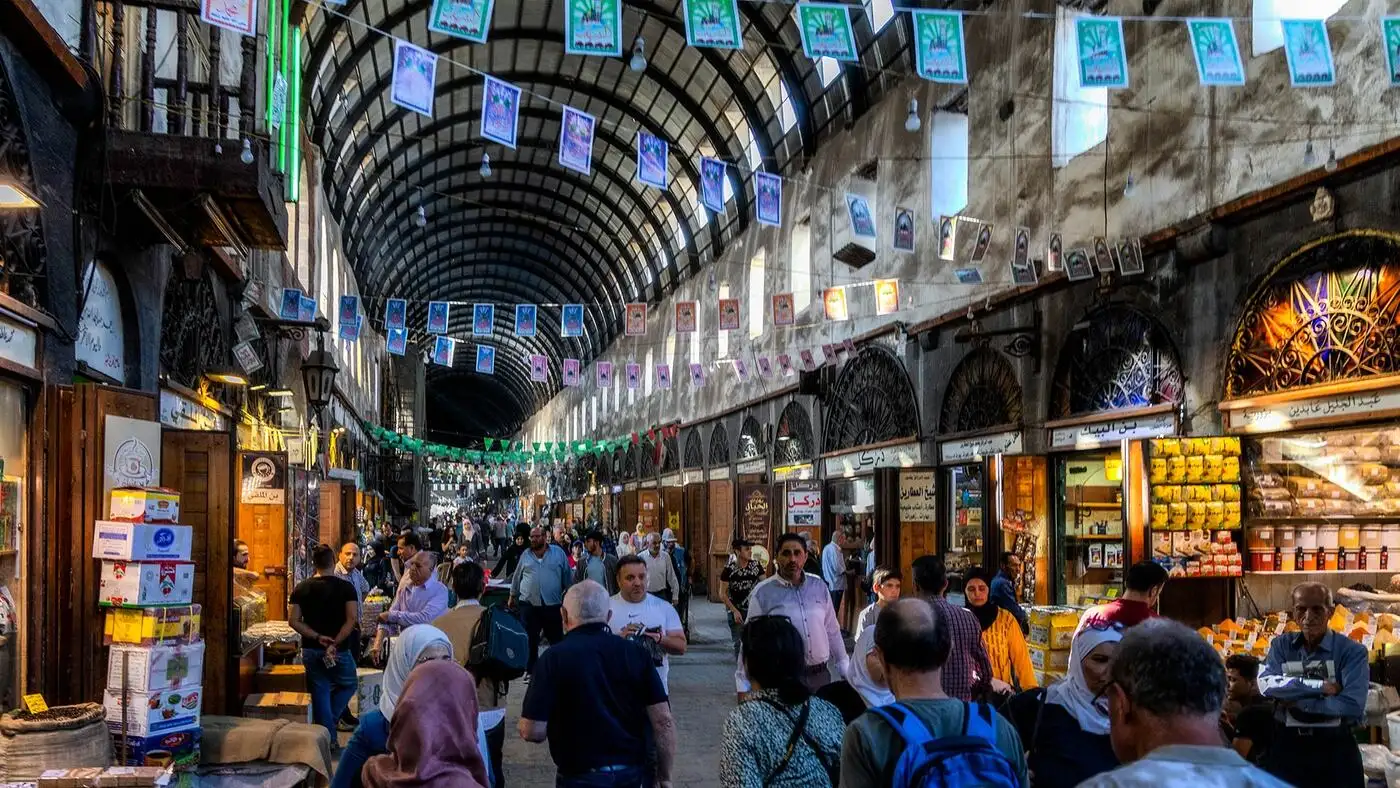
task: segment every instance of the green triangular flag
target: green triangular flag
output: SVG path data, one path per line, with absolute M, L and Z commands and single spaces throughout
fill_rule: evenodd
M 488 451 L 492 450 L 497 439 L 490 437 L 484 438 L 485 448 Z

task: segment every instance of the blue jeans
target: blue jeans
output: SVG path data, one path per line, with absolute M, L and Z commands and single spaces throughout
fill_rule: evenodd
M 336 664 L 328 668 L 324 662 L 325 649 L 303 648 L 302 655 L 308 688 L 312 702 L 313 723 L 326 727 L 330 733 L 333 748 L 337 741 L 336 723 L 348 707 L 350 699 L 355 695 L 358 683 L 356 667 L 353 657 L 348 651 L 338 649 Z
M 557 774 L 555 788 L 651 788 L 653 780 L 647 770 L 639 766 L 621 766 L 617 767 L 607 767 L 607 771 L 596 771 L 574 775 Z

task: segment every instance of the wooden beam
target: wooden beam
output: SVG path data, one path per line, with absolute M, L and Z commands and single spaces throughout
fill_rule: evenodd
M 8 40 L 18 49 L 55 88 L 63 91 L 84 89 L 88 82 L 88 74 L 58 34 L 31 0 L 0 0 L 0 28 L 6 31 Z M 57 84 L 56 76 L 65 82 Z

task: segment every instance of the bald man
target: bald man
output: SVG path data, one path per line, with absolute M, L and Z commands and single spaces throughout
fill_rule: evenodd
M 435 555 L 427 551 L 417 551 L 405 564 L 405 573 L 389 610 L 379 614 L 377 630 L 373 647 L 373 653 L 377 661 L 382 658 L 384 637 L 397 634 L 404 627 L 428 623 L 446 612 L 448 605 L 448 590 L 434 575 Z

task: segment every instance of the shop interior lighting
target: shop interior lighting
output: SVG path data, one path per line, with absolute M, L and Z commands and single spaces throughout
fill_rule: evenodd
M 42 203 L 30 192 L 13 179 L 8 177 L 0 177 L 0 210 L 21 209 L 37 209 L 42 207 Z
M 253 392 L 257 392 L 265 390 L 268 384 L 260 383 L 259 384 L 255 384 L 249 387 L 249 391 Z
M 294 396 L 294 392 L 290 388 L 280 387 L 266 391 L 266 396 L 273 398 L 290 398 Z
M 647 66 L 647 61 L 645 55 L 645 42 L 643 38 L 639 36 L 634 40 L 631 57 L 629 63 L 630 69 L 635 72 L 641 72 L 645 70 Z
M 240 155 L 240 161 L 245 165 L 252 165 L 254 161 L 254 156 L 249 138 L 245 137 L 242 141 L 242 149 Z
M 489 154 L 483 153 L 481 163 L 479 169 L 479 173 L 483 178 L 487 178 L 491 177 L 492 173 Z
M 249 382 L 247 376 L 239 372 L 228 370 L 216 370 L 214 371 L 208 371 L 203 375 L 207 380 L 228 385 L 242 387 L 248 386 Z
M 918 132 L 921 128 L 921 120 L 919 116 L 917 99 L 911 99 L 908 106 L 908 115 L 906 119 L 905 128 L 906 131 L 912 133 Z

